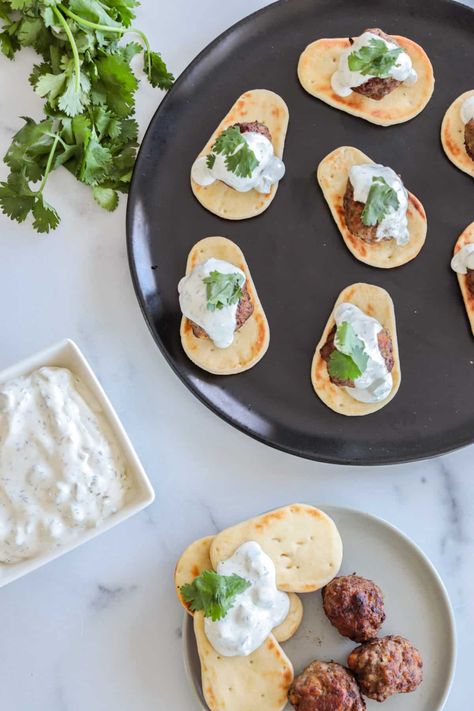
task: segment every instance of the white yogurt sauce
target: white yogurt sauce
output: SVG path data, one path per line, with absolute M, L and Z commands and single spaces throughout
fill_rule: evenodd
M 396 49 L 397 45 L 384 39 L 373 33 L 369 32 L 365 32 L 354 40 L 353 44 L 341 53 L 337 71 L 332 75 L 331 82 L 332 88 L 335 93 L 342 97 L 348 97 L 352 92 L 352 88 L 360 86 L 372 78 L 372 75 L 364 75 L 357 71 L 352 71 L 349 69 L 348 58 L 350 54 L 357 52 L 363 47 L 368 46 L 372 39 L 381 40 L 390 49 Z M 410 56 L 403 50 L 399 55 L 395 63 L 389 71 L 388 76 L 397 80 L 412 84 L 416 82 L 418 77 L 411 60 Z
M 192 179 L 201 186 L 209 186 L 218 179 L 239 192 L 246 192 L 254 189 L 258 192 L 266 194 L 270 192 L 272 185 L 278 182 L 284 175 L 285 167 L 282 161 L 274 155 L 272 143 L 263 135 L 257 132 L 245 132 L 241 134 L 259 162 L 254 170 L 251 177 L 240 177 L 228 170 L 225 164 L 225 156 L 221 154 L 215 154 L 215 161 L 212 169 L 207 167 L 207 156 L 201 156 L 194 162 L 191 172 Z M 235 153 L 241 149 L 243 144 L 236 148 Z
M 246 279 L 244 272 L 234 265 L 228 262 L 210 257 L 207 261 L 197 265 L 189 275 L 182 278 L 178 285 L 179 301 L 182 314 L 204 329 L 217 348 L 227 348 L 233 343 L 236 324 L 236 314 L 238 306 L 238 302 L 234 304 L 210 311 L 207 307 L 207 287 L 203 280 L 215 271 L 225 274 L 233 274 L 237 273 L 243 277 L 244 283 Z
M 474 119 L 474 94 L 465 100 L 462 105 L 460 113 L 462 122 L 465 124 L 469 123 L 470 120 Z
M 251 586 L 236 596 L 233 606 L 221 620 L 213 621 L 209 618 L 205 618 L 205 633 L 214 649 L 223 656 L 247 656 L 260 647 L 267 638 L 274 627 L 282 623 L 289 613 L 289 596 L 278 590 L 276 586 L 275 567 L 271 559 L 256 542 L 250 541 L 241 545 L 229 559 L 218 564 L 217 571 L 220 575 L 228 575 L 236 574 L 250 582 Z
M 391 392 L 393 385 L 392 374 L 388 372 L 385 362 L 378 345 L 378 334 L 383 330 L 381 324 L 375 319 L 367 315 L 353 304 L 344 302 L 337 306 L 334 313 L 336 323 L 339 327 L 342 322 L 347 322 L 351 325 L 359 339 L 364 342 L 364 349 L 369 358 L 366 369 L 362 375 L 354 381 L 354 387 L 345 387 L 346 392 L 353 398 L 359 401 L 367 403 L 377 402 L 386 398 Z
M 17 378 L 0 385 L 0 564 L 10 564 L 35 557 L 72 541 L 87 530 L 96 527 L 125 504 L 128 487 L 125 463 L 108 425 L 91 395 L 78 378 L 65 368 L 44 367 L 27 376 Z
M 407 218 L 408 200 L 408 193 L 399 177 L 391 168 L 376 164 L 363 164 L 350 167 L 349 178 L 354 190 L 354 200 L 365 203 L 367 200 L 374 176 L 383 178 L 396 193 L 399 203 L 398 209 L 391 208 L 382 221 L 377 225 L 376 234 L 378 240 L 388 237 L 394 238 L 398 245 L 405 245 L 409 240 L 409 234 Z
M 451 261 L 451 267 L 457 274 L 466 275 L 469 270 L 474 270 L 474 242 L 463 246 L 453 257 Z

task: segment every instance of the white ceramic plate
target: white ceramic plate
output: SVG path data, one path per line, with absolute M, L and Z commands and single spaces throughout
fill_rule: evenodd
M 61 547 L 50 553 L 13 565 L 0 565 L 0 587 L 13 581 L 68 552 L 85 542 L 108 530 L 154 502 L 154 492 L 150 482 L 126 433 L 114 409 L 84 356 L 75 343 L 70 340 L 64 340 L 0 372 L 0 383 L 29 373 L 38 368 L 45 366 L 66 367 L 78 376 L 87 387 L 100 406 L 103 414 L 113 432 L 127 464 L 127 471 L 134 485 L 127 504 L 98 527 L 89 530 L 72 543 Z
M 420 651 L 424 660 L 424 682 L 414 693 L 394 696 L 382 704 L 366 699 L 368 711 L 382 710 L 387 711 L 441 711 L 446 701 L 454 673 L 456 652 L 455 624 L 452 608 L 445 588 L 438 574 L 426 556 L 413 542 L 397 529 L 381 519 L 359 511 L 339 507 L 321 506 L 336 522 L 344 543 L 344 557 L 340 574 L 356 573 L 374 580 L 384 591 L 387 617 L 380 634 L 399 634 L 411 640 Z M 315 659 L 327 661 L 334 660 L 345 665 L 349 653 L 357 645 L 339 635 L 326 618 L 322 607 L 321 592 L 301 595 L 304 606 L 304 616 L 302 624 L 296 635 L 282 646 L 294 665 L 296 675 L 308 664 Z M 197 697 L 196 708 L 207 709 L 202 693 L 200 677 L 200 667 L 193 630 L 192 617 L 185 615 L 183 630 L 184 657 L 186 670 Z

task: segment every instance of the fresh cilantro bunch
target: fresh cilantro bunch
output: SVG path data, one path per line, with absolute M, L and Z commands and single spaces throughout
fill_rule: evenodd
M 364 208 L 361 214 L 361 220 L 365 226 L 373 226 L 379 224 L 391 210 L 398 210 L 400 203 L 396 191 L 389 185 L 383 177 L 379 177 L 373 176 L 372 182 Z
M 232 607 L 238 594 L 244 591 L 250 586 L 250 582 L 235 574 L 228 576 L 223 576 L 213 571 L 205 570 L 192 583 L 183 585 L 180 589 L 180 593 L 192 612 L 203 610 L 205 617 L 209 617 L 214 621 L 222 619 Z
M 342 381 L 353 381 L 364 373 L 367 367 L 368 361 L 368 356 L 365 352 L 365 347 L 363 341 L 359 339 L 350 323 L 345 321 L 340 323 L 337 328 L 334 341 L 336 348 L 330 355 L 328 363 L 328 371 L 330 376 Z
M 138 54 L 142 55 L 145 74 L 152 86 L 167 90 L 174 81 L 160 55 L 152 51 L 145 34 L 132 26 L 138 1 L 134 0 L 0 0 L 0 49 L 10 60 L 21 47 L 33 47 L 43 60 L 33 67 L 29 80 L 35 92 L 45 100 L 45 118 L 37 122 L 26 116 L 24 125 L 15 135 L 4 159 L 10 170 L 7 180 L 0 184 L 0 208 L 10 218 L 22 223 L 30 213 L 37 232 L 48 232 L 59 224 L 59 217 L 54 208 L 44 200 L 44 191 L 49 174 L 61 165 L 92 189 L 94 199 L 105 209 L 114 210 L 118 203 L 118 193 L 127 193 L 135 160 L 137 147 L 137 122 L 133 119 L 138 81 L 130 65 L 132 59 Z M 120 42 L 126 33 L 134 33 L 140 41 Z
M 348 65 L 350 70 L 358 72 L 364 76 L 369 75 L 375 77 L 379 77 L 384 78 L 388 77 L 392 68 L 396 63 L 397 58 L 403 50 L 398 47 L 390 49 L 382 39 L 371 38 L 369 44 L 362 47 L 357 51 L 351 53 L 348 57 Z
M 202 280 L 206 286 L 207 308 L 210 311 L 220 310 L 225 307 L 232 305 L 238 302 L 242 296 L 242 287 L 245 281 L 245 277 L 241 274 L 237 272 L 229 274 L 225 274 L 217 271 L 212 271 L 209 275 Z
M 228 170 L 239 177 L 246 178 L 252 177 L 252 173 L 259 164 L 254 152 L 252 151 L 242 135 L 238 126 L 231 126 L 223 131 L 218 137 L 212 147 L 211 152 L 207 157 L 207 165 L 210 170 L 214 167 L 217 153 L 225 156 L 225 164 Z

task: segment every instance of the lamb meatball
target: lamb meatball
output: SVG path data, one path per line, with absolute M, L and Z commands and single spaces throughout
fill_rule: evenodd
M 377 225 L 365 225 L 362 220 L 362 213 L 365 207 L 365 203 L 354 200 L 354 190 L 352 184 L 348 178 L 345 194 L 343 198 L 343 206 L 346 225 L 352 234 L 366 242 L 371 243 L 391 239 L 391 236 L 387 236 L 380 239 L 377 238 Z
M 378 343 L 380 351 L 385 361 L 388 372 L 391 372 L 394 366 L 393 347 L 391 336 L 387 330 L 384 329 L 378 333 Z M 329 334 L 326 342 L 320 349 L 321 356 L 328 364 L 331 354 L 336 348 L 334 341 L 337 328 L 335 325 Z M 344 380 L 330 375 L 331 382 L 340 387 L 355 387 L 353 380 Z
M 474 270 L 469 269 L 467 270 L 466 281 L 467 287 L 471 295 L 474 297 Z
M 247 288 L 246 283 L 242 288 L 242 295 L 237 306 L 236 317 L 236 331 L 239 330 L 253 313 L 254 307 Z M 192 330 L 195 337 L 200 338 L 207 338 L 208 334 L 204 329 L 194 322 L 190 320 Z
M 251 122 L 243 122 L 234 124 L 234 126 L 239 128 L 241 133 L 251 132 L 255 133 L 259 133 L 266 137 L 271 143 L 272 137 L 270 131 L 266 125 L 257 121 Z
M 470 158 L 474 161 L 474 119 L 471 119 L 465 126 L 465 145 L 466 151 Z
M 299 711 L 364 711 L 366 706 L 354 677 L 342 666 L 334 662 L 328 662 L 314 661 L 295 679 L 289 691 L 288 697 L 291 704 Z
M 398 693 L 406 693 L 414 691 L 422 682 L 422 670 L 423 664 L 421 656 L 417 649 L 406 639 L 400 636 L 391 636 L 375 639 L 365 643 L 353 650 L 348 659 L 348 666 L 355 676 L 363 694 L 376 701 L 383 702 L 391 696 Z
M 391 77 L 372 77 L 358 87 L 352 87 L 353 91 L 368 97 L 374 100 L 379 101 L 399 86 L 402 82 Z M 364 30 L 377 35 L 382 38 L 399 46 L 397 42 L 390 36 L 378 28 Z
M 372 581 L 354 574 L 347 576 L 337 577 L 322 589 L 323 604 L 324 610 L 329 620 L 342 636 L 348 637 L 356 642 L 363 642 L 376 637 L 385 619 L 384 603 L 382 590 Z

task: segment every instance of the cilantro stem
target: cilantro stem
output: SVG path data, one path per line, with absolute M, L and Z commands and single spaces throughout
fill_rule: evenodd
M 41 195 L 43 191 L 47 181 L 49 175 L 56 150 L 60 138 L 59 134 L 56 133 L 54 141 L 51 147 L 46 166 L 44 175 L 41 183 L 38 190 L 37 189 L 36 194 Z
M 147 37 L 144 32 L 137 28 L 132 27 L 128 28 L 120 27 L 113 27 L 92 22 L 81 17 L 60 3 L 59 8 L 69 17 L 77 23 L 96 31 L 107 32 L 123 35 L 128 32 L 136 33 L 141 39 L 145 47 L 147 54 L 147 74 L 150 79 L 151 75 L 151 47 Z
M 74 37 L 70 28 L 68 24 L 63 16 L 59 11 L 57 7 L 53 7 L 52 9 L 55 15 L 62 26 L 66 34 L 70 44 L 73 55 L 74 60 L 75 80 L 75 90 L 78 94 L 80 90 L 80 60 L 77 46 Z M 64 10 L 63 6 L 61 6 Z

